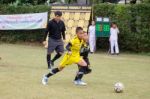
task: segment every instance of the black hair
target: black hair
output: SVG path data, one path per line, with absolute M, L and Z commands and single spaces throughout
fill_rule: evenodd
M 62 12 L 60 11 L 56 11 L 55 14 L 55 16 L 62 16 Z
M 111 28 L 113 24 L 117 25 L 116 22 L 111 22 Z
M 81 27 L 77 27 L 76 29 L 76 33 L 77 33 L 82 30 L 84 29 Z

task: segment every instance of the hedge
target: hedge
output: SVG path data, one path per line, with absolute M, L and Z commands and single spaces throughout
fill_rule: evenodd
M 36 41 L 41 42 L 44 35 L 44 31 L 46 30 L 42 29 L 39 29 L 37 30 L 14 30 L 10 31 L 12 30 L 8 31 L 4 30 L 2 31 L 1 29 L 0 34 L 0 41 L 10 42 L 11 43 L 19 41 L 23 41 L 34 42 Z M 0 12 L 1 16 L 3 14 L 16 14 L 31 13 L 49 12 L 50 14 L 50 8 L 52 7 L 44 5 L 30 6 L 16 6 L 18 7 L 5 5 L 0 5 Z
M 138 52 L 150 52 L 150 12 L 149 14 L 150 8 L 150 4 L 141 4 L 129 5 L 109 4 L 99 4 L 94 6 L 94 16 L 110 17 L 110 20 L 117 23 L 120 30 L 119 39 L 119 43 L 121 50 L 126 50 Z M 21 41 L 42 41 L 44 30 L 33 30 L 25 31 L 21 30 L 23 31 L 0 31 L 0 41 L 12 42 Z M 31 6 L 17 6 L 19 7 L 0 5 L 0 14 L 8 14 L 27 13 L 42 12 L 46 11 L 50 11 L 50 7 L 48 6 L 43 5 Z M 109 45 L 108 38 L 99 38 L 97 44 L 98 47 L 96 48 L 108 48 Z
M 120 30 L 119 39 L 119 44 L 121 49 L 123 50 L 127 50 L 131 51 L 140 52 L 144 51 L 146 52 L 150 52 L 150 12 L 149 14 L 150 8 L 150 4 L 144 4 L 128 5 L 124 5 L 106 4 L 100 4 L 94 6 L 94 15 L 96 16 L 109 17 L 112 22 L 116 22 Z M 105 47 L 105 48 L 109 46 L 108 38 L 99 38 L 97 43 L 98 45 L 99 46 L 103 48 Z

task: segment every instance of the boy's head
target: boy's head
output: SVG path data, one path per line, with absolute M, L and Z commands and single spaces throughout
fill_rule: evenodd
M 88 42 L 88 38 L 89 40 L 87 32 L 83 31 L 84 35 L 83 33 L 83 40 L 86 42 Z
M 57 11 L 53 14 L 55 14 L 55 19 L 56 21 L 60 21 L 61 20 L 62 12 L 61 11 Z
M 112 24 L 111 22 L 111 27 L 114 28 L 118 27 L 117 26 L 117 25 L 114 21 Z
M 77 27 L 76 30 L 76 34 L 79 39 L 82 39 L 84 35 L 83 28 L 81 27 Z
M 95 25 L 95 21 L 93 20 L 91 23 L 91 25 Z

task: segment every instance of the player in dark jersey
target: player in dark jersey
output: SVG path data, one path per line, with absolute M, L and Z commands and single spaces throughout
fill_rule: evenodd
M 81 47 L 80 54 L 80 56 L 82 56 L 84 60 L 87 64 L 87 66 L 84 72 L 84 74 L 88 74 L 92 72 L 92 69 L 90 69 L 90 62 L 88 56 L 90 52 L 90 50 L 88 40 L 88 36 L 86 32 L 84 32 L 84 36 L 83 41 L 84 39 L 84 43 Z M 77 80 L 78 76 L 79 73 L 80 75 L 80 72 L 78 71 L 76 76 L 74 80 L 75 82 Z M 78 65 L 78 69 L 82 68 L 80 67 L 82 66 Z

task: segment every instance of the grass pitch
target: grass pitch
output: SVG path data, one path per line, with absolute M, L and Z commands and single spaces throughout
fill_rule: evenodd
M 141 55 L 131 54 L 121 54 L 118 56 L 111 56 L 104 53 L 98 53 L 90 55 L 90 59 L 93 71 L 91 74 L 85 76 L 84 79 L 88 84 L 88 86 L 76 86 L 73 84 L 73 80 L 76 73 L 77 69 L 76 65 L 70 66 L 63 71 L 50 78 L 47 86 L 43 86 L 41 83 L 41 79 L 44 73 L 48 72 L 47 68 L 45 55 L 46 53 L 46 49 L 36 46 L 19 45 L 5 44 L 0 44 L 0 58 L 1 56 L 0 65 L 0 99 L 150 99 L 150 57 Z M 114 83 L 119 81 L 125 85 L 125 89 L 123 93 L 114 93 L 113 87 Z M 56 67 L 61 59 L 60 58 L 55 64 Z

